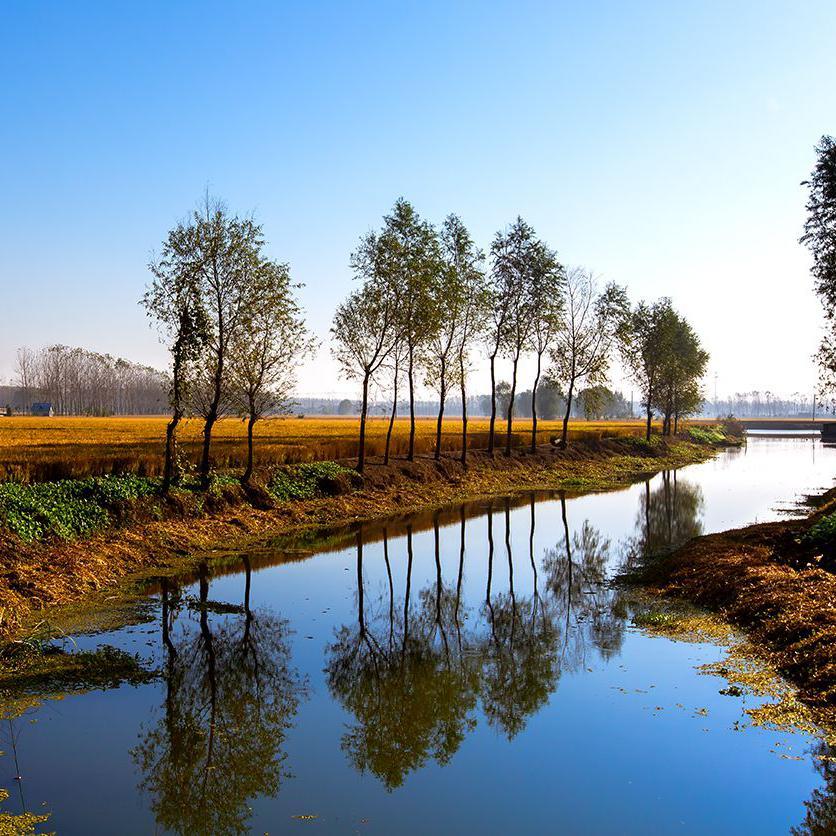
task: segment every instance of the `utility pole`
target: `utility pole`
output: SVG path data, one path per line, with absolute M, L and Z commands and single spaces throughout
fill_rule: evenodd
M 812 419 L 814 423 L 816 419 L 816 393 L 814 390 L 812 401 Z

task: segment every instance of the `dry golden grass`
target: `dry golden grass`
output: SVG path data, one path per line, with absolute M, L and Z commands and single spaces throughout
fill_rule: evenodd
M 70 417 L 42 418 L 22 417 L 0 418 L 0 479 L 42 480 L 128 471 L 152 476 L 160 472 L 166 417 Z M 256 424 L 256 457 L 261 464 L 280 464 L 316 460 L 352 458 L 357 453 L 359 421 L 354 417 L 300 418 L 284 417 L 267 419 Z M 245 423 L 230 418 L 219 421 L 213 433 L 213 457 L 216 468 L 242 467 L 246 453 Z M 640 421 L 573 421 L 570 425 L 570 439 L 592 439 L 641 434 L 644 428 Z M 201 442 L 202 420 L 188 419 L 181 425 L 180 438 L 181 450 L 190 461 L 197 461 Z M 367 424 L 367 451 L 370 456 L 383 454 L 388 420 L 374 417 Z M 435 419 L 427 418 L 417 421 L 416 448 L 419 454 L 431 452 L 435 445 Z M 461 420 L 453 418 L 443 422 L 442 449 L 460 450 Z M 469 448 L 486 448 L 488 439 L 488 419 L 469 420 Z M 392 441 L 392 454 L 399 457 L 407 451 L 409 424 L 407 419 L 397 420 Z M 514 445 L 524 445 L 530 441 L 531 421 L 521 418 L 514 422 Z M 560 432 L 560 421 L 539 421 L 538 441 L 543 444 Z M 498 443 L 504 443 L 504 422 L 497 423 Z

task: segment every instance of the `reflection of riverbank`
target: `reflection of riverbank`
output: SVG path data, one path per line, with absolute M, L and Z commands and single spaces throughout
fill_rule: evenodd
M 490 457 L 475 450 L 466 469 L 456 458 L 398 461 L 388 466 L 369 464 L 361 488 L 340 495 L 279 503 L 274 507 L 255 507 L 237 487 L 229 486 L 223 493 L 165 504 L 147 499 L 135 508 L 124 508 L 120 525 L 91 538 L 71 541 L 24 543 L 8 538 L 5 550 L 0 542 L 0 562 L 9 569 L 0 573 L 0 603 L 3 607 L 0 634 L 9 639 L 32 626 L 32 619 L 59 622 L 63 615 L 60 608 L 70 604 L 96 603 L 98 591 L 120 585 L 124 589 L 137 574 L 179 575 L 196 569 L 195 554 L 221 559 L 256 548 L 286 561 L 294 551 L 305 553 L 321 538 L 361 521 L 369 522 L 481 498 L 539 489 L 583 492 L 621 488 L 649 472 L 705 460 L 718 452 L 716 447 L 679 441 L 655 444 L 649 449 L 633 437 L 578 442 L 565 451 L 543 448 L 534 454 L 515 451 L 511 457 Z M 114 597 L 112 591 L 97 598 Z

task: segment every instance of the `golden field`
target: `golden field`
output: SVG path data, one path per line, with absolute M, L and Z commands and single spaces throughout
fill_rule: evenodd
M 0 479 L 42 480 L 126 472 L 155 475 L 161 471 L 166 417 L 58 417 L 52 418 L 0 417 Z M 329 459 L 349 459 L 357 454 L 359 422 L 356 417 L 267 418 L 256 425 L 256 462 L 262 464 L 280 464 Z M 246 424 L 239 419 L 227 418 L 217 422 L 213 434 L 213 460 L 216 468 L 242 468 L 246 454 Z M 643 424 L 637 421 L 571 421 L 570 438 L 596 438 L 642 434 Z M 191 418 L 183 422 L 179 436 L 181 451 L 190 461 L 197 461 L 201 442 L 202 420 Z M 367 452 L 369 456 L 383 455 L 388 419 L 374 417 L 367 422 Z M 436 422 L 432 417 L 417 419 L 416 450 L 420 455 L 434 450 Z M 489 420 L 479 418 L 468 421 L 469 448 L 487 447 Z M 461 420 L 453 417 L 443 424 L 442 449 L 460 450 Z M 395 457 L 406 453 L 410 422 L 403 418 L 396 421 L 391 450 Z M 514 421 L 515 445 L 525 445 L 530 441 L 531 421 L 525 418 Z M 539 421 L 538 442 L 544 443 L 561 430 L 561 421 Z M 504 444 L 505 421 L 497 423 L 497 444 Z

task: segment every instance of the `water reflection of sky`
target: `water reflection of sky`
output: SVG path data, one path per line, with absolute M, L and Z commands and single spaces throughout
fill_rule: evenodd
M 464 562 L 456 508 L 434 527 L 417 526 L 409 539 L 398 525 L 384 543 L 378 530 L 362 544 L 362 610 L 358 598 L 358 551 L 355 545 L 251 572 L 248 609 L 244 572 L 208 577 L 166 597 L 171 608 L 169 652 L 162 640 L 159 611 L 154 622 L 78 640 L 82 648 L 104 641 L 151 658 L 170 675 L 166 681 L 52 701 L 14 723 L 27 808 L 54 811 L 49 826 L 61 833 L 148 833 L 156 829 L 190 833 L 240 828 L 269 833 L 307 825 L 333 833 L 518 832 L 625 833 L 783 833 L 804 819 L 806 802 L 821 780 L 803 737 L 762 730 L 733 731 L 752 699 L 721 696 L 722 680 L 696 674 L 694 665 L 722 657 L 718 648 L 651 638 L 630 627 L 618 592 L 605 581 L 631 552 L 662 549 L 669 538 L 775 518 L 799 495 L 832 486 L 834 452 L 806 439 L 757 440 L 706 463 L 614 493 L 543 501 L 531 506 L 500 501 L 466 516 Z M 0 785 L 15 789 L 9 753 L 0 759 Z M 317 814 L 316 823 L 292 818 Z

